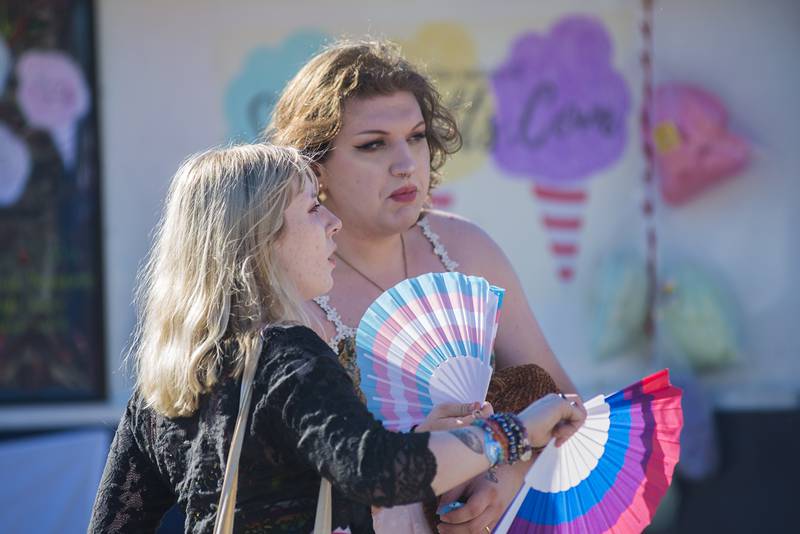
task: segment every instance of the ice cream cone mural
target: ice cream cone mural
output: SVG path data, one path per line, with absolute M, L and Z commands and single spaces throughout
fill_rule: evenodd
M 580 231 L 583 224 L 582 213 L 587 196 L 586 190 L 578 186 L 574 187 L 554 186 L 543 184 L 533 185 L 532 191 L 540 207 L 541 221 L 550 239 L 550 251 L 557 263 L 557 274 L 562 281 L 568 281 L 573 278 L 575 270 L 575 262 L 578 251 L 578 240 Z
M 573 279 L 579 246 L 579 235 L 583 222 L 583 207 L 588 198 L 587 180 L 599 171 L 614 163 L 621 156 L 627 141 L 626 121 L 630 106 L 630 95 L 624 79 L 612 66 L 612 43 L 607 31 L 598 19 L 586 16 L 568 16 L 557 22 L 547 34 L 525 33 L 513 41 L 508 57 L 490 76 L 497 109 L 495 116 L 495 141 L 491 152 L 496 164 L 508 174 L 533 181 L 533 194 L 541 208 L 541 221 L 550 238 L 550 249 L 556 261 L 558 277 L 565 283 Z
M 480 69 L 476 47 L 468 31 L 460 25 L 452 23 L 430 23 L 421 27 L 410 40 L 400 40 L 403 52 L 409 59 L 423 66 L 434 79 L 446 105 L 453 113 L 462 134 L 463 147 L 444 167 L 444 187 L 434 191 L 432 199 L 436 207 L 452 207 L 456 200 L 446 184 L 477 171 L 486 162 L 492 142 L 491 118 L 495 109 L 486 73 Z
M 329 37 L 323 33 L 315 30 L 296 31 L 275 46 L 260 46 L 253 49 L 248 53 L 238 74 L 230 83 L 225 95 L 224 106 L 230 128 L 229 138 L 239 141 L 253 141 L 259 137 L 268 123 L 277 98 L 287 82 L 292 78 L 308 59 L 321 49 Z
M 16 99 L 27 121 L 31 126 L 48 131 L 61 157 L 66 169 L 71 170 L 74 166 L 77 155 L 77 143 L 76 132 L 78 121 L 86 115 L 90 108 L 90 96 L 87 84 L 80 68 L 70 57 L 60 52 L 31 50 L 21 55 L 16 66 L 17 82 Z

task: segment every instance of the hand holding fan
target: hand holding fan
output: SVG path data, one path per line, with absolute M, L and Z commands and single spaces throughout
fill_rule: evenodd
M 600 395 L 583 404 L 588 413 L 585 423 L 567 442 L 557 449 L 552 441 L 544 450 L 526 475 L 524 484 L 496 527 L 495 533 L 641 532 L 650 522 L 672 479 L 673 471 L 679 457 L 679 439 L 683 421 L 681 406 L 681 390 L 671 385 L 665 369 L 608 396 Z
M 361 387 L 367 400 L 367 408 L 391 430 L 404 430 L 422 422 L 435 405 L 445 402 L 467 403 L 485 399 L 492 371 L 491 357 L 499 310 L 504 290 L 490 285 L 485 279 L 456 272 L 427 274 L 403 281 L 383 293 L 366 311 L 359 325 L 356 336 L 357 363 L 361 371 Z

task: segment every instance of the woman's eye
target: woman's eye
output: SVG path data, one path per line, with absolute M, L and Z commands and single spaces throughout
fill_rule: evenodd
M 321 206 L 320 202 L 318 201 L 317 200 L 309 212 L 311 212 L 315 213 L 318 212 Z
M 384 144 L 382 140 L 374 140 L 376 141 L 371 141 L 361 145 L 356 146 L 357 150 L 369 151 L 374 150 L 380 147 Z
M 425 132 L 418 132 L 420 133 L 416 133 L 411 136 L 411 140 L 415 141 L 419 141 L 427 139 L 427 133 Z

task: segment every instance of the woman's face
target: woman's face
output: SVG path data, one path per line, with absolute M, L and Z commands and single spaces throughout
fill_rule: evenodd
M 298 291 L 302 299 L 307 300 L 328 292 L 333 286 L 332 271 L 335 265 L 333 254 L 336 247 L 332 237 L 341 227 L 341 221 L 326 208 L 318 203 L 316 189 L 310 180 L 305 180 L 304 188 L 290 203 L 284 214 L 284 226 L 276 244 L 277 261 Z
M 327 193 L 326 205 L 344 221 L 348 230 L 371 234 L 390 235 L 409 228 L 417 219 L 427 197 L 430 180 L 430 154 L 426 134 L 426 128 L 420 108 L 411 92 L 398 92 L 390 95 L 351 99 L 345 103 L 342 128 L 333 141 L 331 150 L 321 167 L 320 183 Z

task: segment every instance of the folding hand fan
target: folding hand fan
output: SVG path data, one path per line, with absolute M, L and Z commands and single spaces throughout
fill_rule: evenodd
M 491 373 L 491 356 L 500 306 L 504 290 L 491 285 L 483 278 L 451 272 L 447 273 L 431 273 L 403 281 L 386 291 L 367 309 L 357 329 L 356 340 L 357 363 L 361 372 L 361 387 L 367 400 L 367 408 L 391 430 L 405 430 L 423 421 L 434 405 L 444 402 L 472 402 L 485 400 Z
M 608 396 L 600 395 L 586 402 L 587 418 L 583 426 L 559 448 L 550 443 L 531 467 L 519 492 L 495 528 L 495 533 L 640 532 L 650 523 L 660 501 L 671 482 L 674 468 L 679 456 L 679 438 L 683 422 L 681 407 L 681 390 L 671 385 L 665 369 Z

